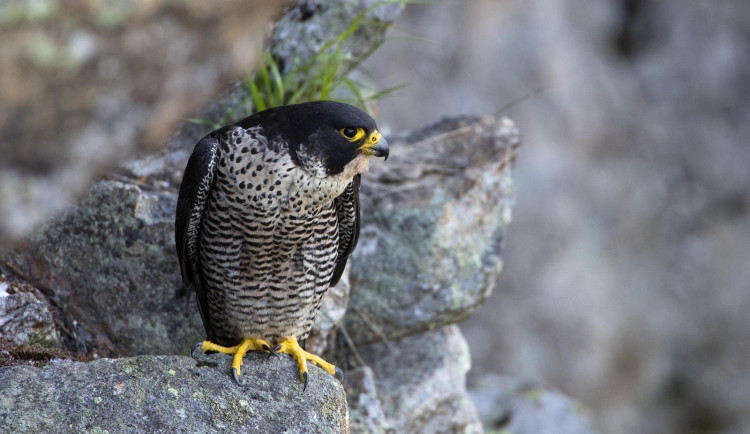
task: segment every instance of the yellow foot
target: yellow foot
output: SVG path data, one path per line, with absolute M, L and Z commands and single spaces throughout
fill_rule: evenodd
M 296 361 L 299 367 L 300 377 L 304 382 L 303 390 L 306 389 L 308 379 L 307 362 L 308 360 L 316 364 L 329 373 L 339 379 L 343 381 L 343 372 L 337 367 L 327 362 L 318 356 L 307 352 L 301 348 L 297 341 L 296 337 L 288 337 L 283 340 L 275 350 L 277 352 L 291 355 Z
M 239 345 L 228 347 L 221 346 L 208 341 L 204 341 L 196 343 L 191 351 L 191 355 L 198 347 L 203 351 L 215 351 L 225 354 L 234 355 L 232 366 L 234 379 L 239 384 L 238 378 L 240 374 L 240 368 L 243 363 L 243 358 L 248 351 L 254 351 L 263 350 L 275 355 L 279 347 L 271 348 L 265 340 L 261 339 L 243 339 Z

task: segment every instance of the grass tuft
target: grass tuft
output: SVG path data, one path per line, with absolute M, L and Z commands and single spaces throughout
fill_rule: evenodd
M 330 40 L 325 42 L 315 54 L 305 61 L 295 60 L 294 66 L 285 72 L 275 57 L 267 49 L 262 53 L 261 62 L 257 70 L 242 81 L 246 91 L 240 103 L 234 107 L 228 107 L 225 116 L 218 121 L 196 118 L 187 119 L 192 123 L 209 126 L 214 129 L 230 124 L 255 113 L 274 107 L 317 100 L 333 100 L 352 104 L 371 114 L 373 110 L 373 102 L 386 97 L 407 85 L 403 84 L 380 90 L 353 78 L 354 73 L 370 55 L 378 49 L 384 41 L 377 43 L 361 56 L 357 57 L 351 55 L 345 49 L 345 44 L 354 33 L 366 26 L 384 26 L 384 23 L 366 20 L 366 16 L 375 8 L 384 4 L 423 4 L 419 2 L 405 0 L 385 0 L 374 4 L 357 15 L 346 29 Z

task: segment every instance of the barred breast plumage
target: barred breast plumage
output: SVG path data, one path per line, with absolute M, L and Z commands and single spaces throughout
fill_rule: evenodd
M 309 332 L 323 296 L 329 285 L 338 253 L 337 216 L 333 199 L 341 194 L 346 185 L 338 179 L 317 178 L 295 166 L 283 144 L 276 149 L 270 148 L 259 127 L 248 129 L 234 127 L 221 137 L 215 185 L 208 199 L 208 207 L 202 229 L 200 255 L 207 284 L 207 296 L 211 318 L 215 321 L 218 341 L 234 341 L 242 337 L 262 337 L 277 341 L 286 336 L 297 336 L 303 340 Z

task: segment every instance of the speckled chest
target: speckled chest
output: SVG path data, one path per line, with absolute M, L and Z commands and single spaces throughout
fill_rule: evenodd
M 309 170 L 296 166 L 289 154 L 288 144 L 281 142 L 269 143 L 261 128 L 253 128 L 245 129 L 237 127 L 226 132 L 220 141 L 221 145 L 216 183 L 217 195 L 216 200 L 222 204 L 239 212 L 253 214 L 259 217 L 280 217 L 286 214 L 293 215 L 313 215 L 319 212 L 320 208 L 328 206 L 334 198 L 341 194 L 347 184 L 341 180 L 326 177 L 320 170 L 320 163 L 313 161 Z M 311 161 L 308 157 L 303 161 Z

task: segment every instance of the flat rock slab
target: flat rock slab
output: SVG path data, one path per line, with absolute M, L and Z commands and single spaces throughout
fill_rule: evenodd
M 87 363 L 57 360 L 41 368 L 21 366 L 0 369 L 0 425 L 5 432 L 187 432 L 194 433 L 224 431 L 305 433 L 310 432 L 333 433 L 348 432 L 348 411 L 343 387 L 338 381 L 317 367 L 311 367 L 308 387 L 304 392 L 294 360 L 286 356 L 270 357 L 255 352 L 246 356 L 238 386 L 230 374 L 231 357 L 219 354 L 202 355 L 197 359 L 179 356 L 142 356 L 119 359 L 102 359 Z

